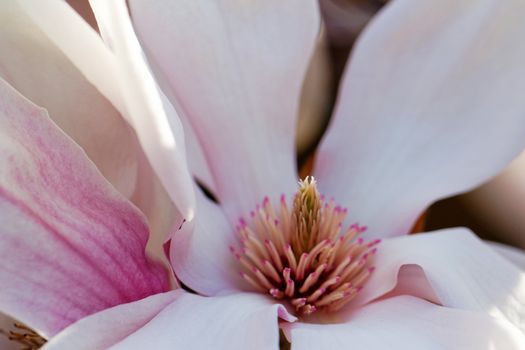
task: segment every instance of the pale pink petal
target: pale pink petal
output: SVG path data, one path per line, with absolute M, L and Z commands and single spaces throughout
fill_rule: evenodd
M 94 314 L 84 318 L 66 328 L 55 336 L 46 344 L 45 349 L 50 350 L 70 349 L 81 350 L 104 350 L 119 342 L 146 325 L 149 322 L 167 306 L 178 297 L 181 292 L 180 290 L 161 294 L 157 294 L 141 300 L 126 304 L 119 305 Z
M 294 141 L 298 103 L 303 79 L 319 28 L 317 1 L 311 0 L 253 0 L 248 2 L 236 0 L 203 1 L 186 0 L 182 1 L 129 2 L 134 25 L 150 59 L 157 69 L 159 79 L 166 81 L 166 94 L 185 118 L 191 123 L 200 142 L 213 175 L 219 200 L 232 221 L 251 210 L 265 195 L 276 196 L 293 191 L 296 179 Z
M 98 72 L 89 68 L 88 63 L 96 62 L 95 57 L 89 61 L 81 56 L 85 55 L 92 58 L 89 47 L 70 42 L 81 40 L 63 30 L 64 26 L 73 30 L 87 30 L 93 32 L 79 16 L 70 16 L 72 9 L 63 9 L 64 5 L 52 0 L 45 0 L 38 4 L 41 10 L 36 16 L 34 8 L 30 13 L 39 18 L 38 22 L 52 41 L 62 49 L 97 88 L 104 91 L 134 128 L 143 149 L 162 183 L 184 217 L 190 219 L 193 215 L 194 199 L 192 189 L 192 180 L 186 164 L 182 126 L 173 108 L 159 89 L 152 77 L 130 23 L 125 3 L 120 1 L 98 2 L 94 9 L 100 29 L 108 46 L 112 51 L 106 52 L 102 63 L 106 70 L 105 79 L 115 80 L 108 86 L 104 86 L 105 82 Z M 99 46 L 100 39 L 83 33 L 82 37 L 95 46 L 97 51 L 102 51 Z
M 312 324 L 298 323 L 284 324 L 294 350 L 321 350 L 344 349 L 361 350 L 392 349 L 415 350 L 461 350 L 465 349 L 488 350 L 517 350 L 525 348 L 525 336 L 507 321 L 479 312 L 474 312 L 443 307 L 409 296 L 403 296 L 382 301 L 366 306 L 359 310 L 343 323 L 333 324 Z
M 133 301 L 168 289 L 167 271 L 145 258 L 144 250 L 148 236 L 148 229 L 143 216 L 104 179 L 78 146 L 54 125 L 43 110 L 30 103 L 0 79 L 0 222 L 0 254 L 2 261 L 0 268 L 0 309 L 48 336 L 53 334 L 80 318 L 95 312 L 121 303 Z
M 348 207 L 351 218 L 368 226 L 370 235 L 383 236 L 404 234 L 408 232 L 419 214 L 435 200 L 472 188 L 501 171 L 525 146 L 525 105 L 522 92 L 525 88 L 525 45 L 519 45 L 525 34 L 525 2 L 517 0 L 503 2 L 498 0 L 476 1 L 464 0 L 420 1 L 401 0 L 390 2 L 364 31 L 356 45 L 342 84 L 334 119 L 320 149 L 316 172 L 320 187 L 327 196 L 335 196 L 338 202 Z
M 495 242 L 491 242 L 485 241 L 489 246 L 499 254 L 511 262 L 519 268 L 525 272 L 525 252 L 518 248 Z
M 260 350 L 279 349 L 279 338 L 278 321 L 279 317 L 294 322 L 294 317 L 288 314 L 283 306 L 274 303 L 274 301 L 261 295 L 245 293 L 218 297 L 204 297 L 187 293 L 181 293 L 179 297 L 142 328 L 111 348 L 112 350 L 123 349 L 157 349 L 161 350 L 176 349 L 220 349 L 243 350 L 247 349 Z
M 181 228 L 172 234 L 170 245 L 170 260 L 176 275 L 183 283 L 201 294 L 208 295 L 214 295 L 237 289 L 242 289 L 248 287 L 238 274 L 239 266 L 229 249 L 232 244 L 236 244 L 235 232 L 219 206 L 209 200 L 199 191 L 197 197 L 196 215 L 194 220 L 184 223 Z
M 421 234 L 386 240 L 382 242 L 374 262 L 376 269 L 355 301 L 354 307 L 368 302 L 383 295 L 395 287 L 399 269 L 405 265 L 419 265 L 439 300 L 435 300 L 427 293 L 429 288 L 419 285 L 415 291 L 406 287 L 402 288 L 409 294 L 430 299 L 445 306 L 484 312 L 497 316 L 502 316 L 521 329 L 525 331 L 525 273 L 492 250 L 466 229 L 451 229 L 430 233 Z M 407 279 L 400 279 L 401 283 Z M 423 278 L 418 279 L 423 282 Z
M 47 37 L 15 1 L 1 1 L 0 6 L 0 20 L 2 27 L 0 34 L 0 75 L 21 93 L 33 102 L 47 109 L 54 121 L 85 150 L 87 154 L 103 174 L 120 192 L 129 197 L 135 189 L 137 174 L 137 154 L 140 148 L 133 131 L 109 102 L 84 78 L 82 74 L 68 59 Z M 95 51 L 89 55 L 91 67 L 100 67 L 99 61 L 104 59 Z M 84 31 L 75 31 L 62 25 L 60 29 L 62 33 L 81 35 Z M 37 7 L 43 2 L 30 2 Z M 74 41 L 78 44 L 83 41 L 77 37 Z M 59 0 L 56 4 L 67 6 Z M 63 20 L 70 18 L 64 15 Z M 106 75 L 112 71 L 108 70 Z
M 175 208 L 157 176 L 144 156 L 136 135 L 120 115 L 126 117 L 128 113 L 122 99 L 122 91 L 116 77 L 116 57 L 104 44 L 99 35 L 80 18 L 65 2 L 51 0 L 33 1 L 19 0 L 26 15 L 19 8 L 16 16 L 7 16 L 12 23 L 26 18 L 25 22 L 15 27 L 17 36 L 10 43 L 20 50 L 14 51 L 25 56 L 13 55 L 13 49 L 6 52 L 5 56 L 14 60 L 10 65 L 19 68 L 15 77 L 24 77 L 25 85 L 15 85 L 23 94 L 50 111 L 51 115 L 61 128 L 80 144 L 106 177 L 125 195 L 147 215 L 152 235 L 148 248 L 158 257 L 163 257 L 160 242 L 164 241 L 171 226 L 182 221 L 181 215 Z M 102 100 L 112 114 L 100 109 L 98 100 Z M 98 94 L 94 87 L 104 94 L 114 107 Z

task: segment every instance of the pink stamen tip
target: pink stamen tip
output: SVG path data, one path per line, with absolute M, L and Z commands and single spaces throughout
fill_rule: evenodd
M 234 247 L 230 245 L 229 248 L 232 253 L 235 253 L 236 251 Z
M 376 268 L 374 267 L 376 266 L 372 266 L 368 268 L 368 270 L 370 273 L 374 272 Z
M 360 245 L 363 244 L 364 240 L 362 237 L 361 237 L 359 237 L 356 242 L 358 242 L 356 243 Z
M 276 219 L 275 218 L 274 223 L 277 227 L 279 225 L 279 221 L 280 220 Z
M 250 215 L 252 218 L 255 217 L 255 212 L 254 211 L 250 211 Z
M 288 279 L 287 282 L 289 284 L 293 283 L 293 280 L 292 279 Z
M 335 279 L 335 283 L 339 283 L 341 279 L 341 276 L 336 276 Z
M 370 254 L 373 254 L 371 255 L 376 254 L 377 250 L 377 248 L 373 248 L 370 252 Z
M 285 202 L 286 201 L 286 197 L 284 193 L 282 195 L 281 193 L 280 200 L 281 202 Z
M 363 226 L 360 228 L 360 232 L 363 232 L 367 230 L 367 226 Z
M 291 272 L 291 268 L 287 267 L 285 268 L 284 268 L 283 272 L 286 273 L 287 273 Z
M 345 213 L 345 215 L 348 211 L 348 209 L 347 208 L 343 208 L 343 213 Z

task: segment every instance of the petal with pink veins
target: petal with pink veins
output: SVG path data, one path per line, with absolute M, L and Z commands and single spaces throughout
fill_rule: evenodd
M 429 350 L 439 350 L 443 349 L 454 350 L 472 349 L 481 350 L 517 350 L 525 348 L 525 336 L 515 327 L 505 320 L 482 313 L 443 307 L 409 296 L 402 296 L 377 302 L 366 306 L 352 314 L 345 323 L 333 324 L 314 324 L 298 323 L 284 324 L 285 330 L 294 350 L 329 350 L 333 349 L 372 350 L 380 349 Z
M 45 112 L 25 99 L 6 83 L 0 79 L 0 222 L 0 253 L 3 263 L 0 267 L 0 310 L 15 317 L 48 337 L 75 321 L 90 314 L 115 305 L 136 300 L 169 289 L 166 271 L 146 258 L 144 251 L 148 235 L 148 229 L 142 214 L 107 182 L 79 148 L 51 122 Z
M 60 332 L 47 343 L 45 349 L 50 350 L 70 349 L 81 350 L 105 350 L 129 336 L 143 327 L 155 317 L 167 306 L 179 297 L 181 290 L 165 293 L 157 294 L 135 302 L 119 305 L 102 311 L 86 317 L 74 323 Z M 133 346 L 129 349 L 135 349 Z
M 220 349 L 243 350 L 247 349 L 260 350 L 279 349 L 279 331 L 278 324 L 279 318 L 292 322 L 296 319 L 281 305 L 275 304 L 273 300 L 257 294 L 243 293 L 217 297 L 205 297 L 182 292 L 178 298 L 163 310 L 146 325 L 117 344 L 110 348 L 111 350 L 124 349 L 146 349 L 150 348 L 162 350 L 175 349 Z
M 344 76 L 334 117 L 322 143 L 315 171 L 322 192 L 348 207 L 353 219 L 367 225 L 371 236 L 387 236 L 407 234 L 421 212 L 435 200 L 471 189 L 501 171 L 525 147 L 525 104 L 522 93 L 525 89 L 525 45 L 519 45 L 525 33 L 525 2 L 518 0 L 502 2 L 498 0 L 476 1 L 465 0 L 421 1 L 400 0 L 389 3 L 371 22 L 358 39 Z
M 166 82 L 166 93 L 183 117 L 188 119 L 198 138 L 211 171 L 219 200 L 231 221 L 237 220 L 239 215 L 246 214 L 266 195 L 293 193 L 296 179 L 294 139 L 300 92 L 305 73 L 319 29 L 318 3 L 313 0 L 293 0 L 289 1 L 269 0 L 245 1 L 233 0 L 203 1 L 186 0 L 177 2 L 159 1 L 152 3 L 129 1 L 132 20 L 150 61 L 156 68 L 159 80 Z
M 55 44 L 70 58 L 87 79 L 109 98 L 135 130 L 141 145 L 159 179 L 183 216 L 187 219 L 192 218 L 194 202 L 191 177 L 187 167 L 185 156 L 184 138 L 179 118 L 158 87 L 150 72 L 130 22 L 125 1 L 98 2 L 93 1 L 92 5 L 102 35 L 106 43 L 105 47 L 100 38 L 65 2 L 50 0 L 43 0 L 36 3 L 30 1 L 20 0 L 26 10 Z M 93 55 L 92 48 L 100 57 L 100 67 L 94 67 L 94 60 L 85 59 Z M 72 37 L 71 32 L 80 33 Z M 71 31 L 63 31 L 64 26 Z M 87 45 L 79 45 L 79 41 Z
M 420 234 L 386 240 L 382 242 L 374 262 L 376 269 L 358 297 L 352 302 L 354 307 L 365 304 L 385 294 L 394 288 L 400 268 L 405 265 L 418 265 L 423 276 L 412 276 L 421 282 L 416 289 L 410 289 L 408 285 L 395 287 L 403 289 L 405 293 L 431 300 L 445 306 L 489 313 L 496 316 L 505 318 L 525 332 L 525 273 L 488 247 L 474 235 L 465 229 L 451 229 L 430 233 Z M 433 300 L 432 294 L 428 293 L 429 288 L 423 287 L 427 280 L 438 300 Z M 410 279 L 402 278 L 397 283 L 410 282 Z M 411 271 L 417 275 L 419 271 Z
M 82 74 L 40 29 L 33 20 L 16 1 L 0 1 L 0 20 L 2 27 L 0 34 L 0 76 L 27 98 L 36 104 L 47 109 L 55 123 L 81 146 L 103 174 L 121 193 L 128 197 L 134 192 L 136 183 L 138 163 L 137 155 L 140 151 L 140 147 L 133 131 L 107 99 L 102 95 L 84 78 Z M 98 51 L 88 49 L 83 58 L 89 59 L 92 67 L 104 66 L 98 63 L 102 58 Z M 60 28 L 62 33 L 73 33 L 72 29 L 64 30 L 63 24 Z M 74 32 L 76 37 L 85 31 L 79 30 Z M 106 73 L 106 77 L 113 71 L 108 69 Z M 68 6 L 58 0 L 59 5 Z M 82 41 L 77 37 L 76 44 Z M 64 15 L 64 20 L 70 17 Z M 40 3 L 30 2 L 34 5 Z
M 1 2 L 3 30 L 0 35 L 0 75 L 25 96 L 40 106 L 46 108 L 57 125 L 80 145 L 102 173 L 115 187 L 143 211 L 150 224 L 151 239 L 148 248 L 160 259 L 164 258 L 159 241 L 164 241 L 174 222 L 181 223 L 182 217 L 176 210 L 144 155 L 134 131 L 123 118 L 126 114 L 118 85 L 114 76 L 116 60 L 114 56 L 101 39 L 64 1 L 18 1 Z

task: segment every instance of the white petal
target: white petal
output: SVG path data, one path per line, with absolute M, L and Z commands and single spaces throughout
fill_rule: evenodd
M 151 61 L 156 65 L 159 78 L 166 82 L 166 93 L 184 118 L 188 118 L 199 140 L 213 176 L 218 198 L 232 222 L 241 215 L 246 214 L 265 196 L 293 192 L 296 180 L 294 140 L 299 97 L 305 72 L 319 27 L 317 2 L 312 0 L 258 0 L 249 2 L 236 0 L 200 1 L 187 0 L 178 2 L 161 1 L 149 2 L 129 1 L 134 24 Z
M 278 349 L 279 337 L 278 322 L 279 316 L 293 322 L 294 318 L 288 314 L 283 306 L 275 304 L 270 300 L 260 295 L 244 293 L 221 297 L 203 297 L 187 293 L 183 293 L 144 327 L 111 348 L 111 350 L 124 349 L 157 349 L 162 350 L 175 349 L 220 349 L 243 350 L 247 349 L 260 350 Z
M 511 262 L 519 268 L 525 272 L 525 253 L 523 250 L 497 242 L 489 242 L 485 242 L 494 250 L 499 254 Z
M 484 312 L 506 319 L 525 332 L 525 273 L 489 248 L 473 234 L 464 229 L 451 229 L 431 233 L 419 234 L 385 240 L 380 244 L 378 253 L 374 261 L 375 270 L 359 296 L 354 300 L 356 305 L 361 305 L 383 295 L 395 286 L 399 269 L 404 265 L 419 265 L 438 299 L 432 300 L 445 306 Z M 428 295 L 418 294 L 429 290 L 418 285 L 416 290 L 403 289 L 409 294 L 430 299 Z M 418 279 L 424 283 L 423 278 Z
M 246 283 L 239 278 L 238 271 L 239 267 L 228 247 L 236 243 L 235 230 L 230 224 L 219 206 L 209 200 L 199 191 L 197 197 L 196 215 L 194 220 L 184 223 L 180 229 L 172 235 L 170 245 L 170 260 L 176 275 L 184 284 L 201 294 L 208 295 L 216 295 L 229 291 L 243 289 L 247 287 Z
M 525 348 L 525 337 L 521 332 L 504 320 L 481 313 L 454 309 L 438 306 L 417 298 L 405 296 L 385 300 L 363 307 L 342 324 L 311 324 L 299 323 L 285 324 L 288 335 L 292 342 L 292 350 L 325 350 L 337 349 L 370 350 L 398 349 L 409 350 L 461 350 L 465 349 L 488 350 L 517 350 Z
M 522 93 L 525 89 L 525 45 L 521 45 L 525 31 L 525 2 L 518 0 L 505 1 L 493 0 L 479 1 L 461 0 L 421 1 L 400 0 L 390 2 L 365 30 L 356 45 L 344 78 L 334 119 L 320 149 L 316 171 L 320 187 L 327 196 L 335 196 L 342 205 L 348 206 L 351 218 L 368 226 L 371 235 L 378 236 L 406 234 L 419 214 L 435 200 L 470 189 L 500 172 L 525 147 L 525 104 Z

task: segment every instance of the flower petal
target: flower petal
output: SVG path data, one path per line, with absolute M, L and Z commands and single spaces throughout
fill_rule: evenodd
M 144 253 L 148 232 L 144 217 L 106 181 L 78 147 L 50 121 L 44 111 L 30 103 L 0 79 L 0 220 L 2 224 L 0 231 L 0 254 L 3 263 L 0 267 L 0 309 L 48 336 L 53 334 L 80 318 L 95 312 L 121 303 L 133 301 L 168 289 L 167 271 L 148 261 Z
M 521 92 L 525 89 L 525 45 L 517 45 L 525 33 L 525 3 L 519 0 L 502 2 L 497 0 L 474 2 L 467 0 L 421 1 L 400 0 L 389 3 L 364 31 L 355 48 L 345 75 L 334 118 L 320 150 L 316 172 L 320 187 L 326 195 L 336 196 L 339 203 L 346 205 L 354 219 L 368 226 L 371 235 L 378 236 L 406 234 L 424 208 L 437 199 L 468 190 L 500 172 L 525 146 L 524 100 Z
M 187 166 L 183 130 L 180 120 L 175 110 L 161 91 L 152 75 L 132 26 L 125 0 L 110 1 L 98 0 L 91 0 L 91 4 L 99 27 L 104 40 L 114 53 L 118 63 L 117 75 L 130 120 L 137 133 L 142 146 L 148 158 L 170 196 L 184 217 L 189 220 L 193 219 L 195 202 L 193 190 L 193 181 Z
M 15 1 L 1 1 L 0 6 L 0 20 L 2 27 L 0 34 L 0 76 L 31 101 L 47 109 L 57 125 L 79 144 L 103 174 L 120 192 L 129 197 L 135 189 L 138 161 L 136 155 L 140 150 L 134 132 L 114 108 L 82 75 L 68 59 L 46 36 L 33 21 Z M 100 60 L 96 52 L 92 52 L 88 55 L 92 66 L 98 66 L 92 62 Z M 61 27 L 62 32 L 71 32 Z
M 303 79 L 319 28 L 317 0 L 294 0 L 290 1 L 268 0 L 249 1 L 227 0 L 205 2 L 188 1 L 158 1 L 151 3 L 130 0 L 130 10 L 138 34 L 152 63 L 158 65 L 159 79 L 165 81 L 169 98 L 193 127 L 201 145 L 213 176 L 219 200 L 232 221 L 249 211 L 266 195 L 294 192 L 296 178 L 294 140 L 299 98 Z
M 141 349 L 152 348 L 161 350 L 177 348 L 182 349 L 226 349 L 239 350 L 252 349 L 256 350 L 279 349 L 279 338 L 278 321 L 279 317 L 293 321 L 293 316 L 289 315 L 284 307 L 261 295 L 245 293 L 219 297 L 204 297 L 187 293 L 180 293 L 179 297 L 142 328 L 111 348 L 112 350 L 123 349 Z
M 525 252 L 522 250 L 514 247 L 499 243 L 495 242 L 491 242 L 485 241 L 489 246 L 499 254 L 511 262 L 519 268 L 525 272 Z
M 201 294 L 208 295 L 215 295 L 229 291 L 242 289 L 246 286 L 236 272 L 238 268 L 229 247 L 236 242 L 233 229 L 227 220 L 222 210 L 214 203 L 209 200 L 199 191 L 197 197 L 196 215 L 194 220 L 184 223 L 179 231 L 173 233 L 170 244 L 170 260 L 176 275 L 183 283 Z
M 186 165 L 182 127 L 176 113 L 159 90 L 144 60 L 141 49 L 131 27 L 125 3 L 117 1 L 105 2 L 93 2 L 94 11 L 102 34 L 112 52 L 102 45 L 99 36 L 70 8 L 63 1 L 43 0 L 36 4 L 32 1 L 20 0 L 26 10 L 55 44 L 70 58 L 89 81 L 105 94 L 134 128 L 143 149 L 162 183 L 184 217 L 188 219 L 193 216 L 194 199 L 192 189 L 192 181 Z M 100 63 L 104 70 L 93 68 L 93 60 L 85 59 L 92 56 L 91 48 L 100 56 Z M 70 35 L 70 32 L 79 33 L 80 37 Z M 78 45 L 80 41 L 88 45 Z M 70 31 L 63 31 L 64 26 Z
M 481 350 L 516 350 L 525 348 L 525 337 L 520 331 L 504 320 L 481 313 L 461 310 L 457 310 L 436 305 L 423 300 L 408 296 L 403 296 L 385 300 L 366 306 L 351 316 L 345 323 L 335 324 L 312 324 L 298 323 L 284 324 L 294 350 L 352 349 L 357 350 L 393 349 L 416 350 L 424 349 L 433 350 L 445 349 L 452 350 L 474 349 Z
M 119 305 L 86 317 L 66 328 L 50 340 L 46 345 L 45 350 L 51 350 L 71 349 L 82 350 L 105 350 L 124 339 L 131 334 L 143 327 L 149 322 L 167 306 L 179 296 L 180 291 L 173 291 L 167 293 L 157 294 L 141 300 L 126 304 Z
M 159 258 L 163 258 L 164 254 L 158 254 L 162 246 L 158 241 L 164 241 L 174 222 L 181 223 L 181 214 L 177 212 L 148 162 L 144 160 L 144 155 L 134 131 L 123 118 L 127 113 L 122 101 L 121 92 L 114 75 L 116 62 L 115 57 L 98 36 L 64 1 L 44 0 L 38 2 L 18 0 L 17 7 L 13 1 L 1 2 L 4 30 L 0 34 L 0 61 L 3 65 L 0 69 L 0 75 L 5 75 L 8 81 L 25 96 L 49 111 L 54 121 L 85 150 L 87 154 L 107 179 L 145 213 L 150 224 L 151 239 L 148 248 Z
M 525 331 L 525 273 L 492 250 L 466 229 L 452 229 L 386 240 L 381 243 L 380 249 L 374 261 L 376 268 L 372 276 L 356 299 L 354 306 L 364 304 L 383 295 L 395 286 L 398 273 L 401 266 L 415 264 L 420 266 L 439 300 L 433 300 L 445 306 L 489 313 L 496 316 L 503 316 L 516 326 Z M 419 297 L 429 297 L 418 293 L 425 289 L 411 290 L 403 288 L 406 292 Z

